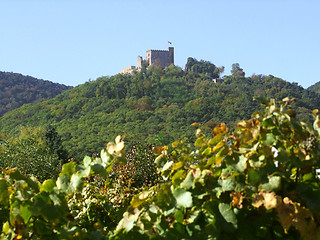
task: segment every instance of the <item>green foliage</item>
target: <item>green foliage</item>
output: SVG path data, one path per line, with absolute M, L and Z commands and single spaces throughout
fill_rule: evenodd
M 132 206 L 124 215 L 123 219 L 119 223 L 114 235 L 124 238 L 138 233 L 147 239 L 169 239 L 175 236 L 182 239 L 316 239 L 320 237 L 318 194 L 320 194 L 318 177 L 315 170 L 320 167 L 319 122 L 319 117 L 315 120 L 314 128 L 307 124 L 298 121 L 292 114 L 290 104 L 295 101 L 287 98 L 278 106 L 274 101 L 267 102 L 265 112 L 256 112 L 250 120 L 239 121 L 236 132 L 228 135 L 228 130 L 224 124 L 220 124 L 213 129 L 213 138 L 207 138 L 199 128 L 196 132 L 197 137 L 195 148 L 183 142 L 173 142 L 171 153 L 164 151 L 156 160 L 157 164 L 167 182 L 138 194 L 131 202 Z
M 242 77 L 240 76 L 244 77 L 245 75 L 245 73 L 242 68 L 241 69 L 239 63 L 235 63 L 233 64 L 232 65 L 231 74 L 234 76 L 238 76 Z
M 44 134 L 46 142 L 52 153 L 57 155 L 59 158 L 59 159 L 64 161 L 65 164 L 68 158 L 68 154 L 66 150 L 64 148 L 62 144 L 62 140 L 60 135 L 58 135 L 58 134 L 55 127 L 51 125 L 50 125 L 45 129 L 45 133 Z
M 208 74 L 208 76 L 212 77 L 213 78 L 218 78 L 220 74 L 224 71 L 224 67 L 218 68 L 213 64 L 208 61 L 206 61 L 202 60 L 198 61 L 194 58 L 189 57 L 187 60 L 186 66 L 185 67 L 186 71 L 191 71 L 195 73 Z
M 213 128 L 211 137 L 207 137 L 203 128 L 196 129 L 196 141 L 192 144 L 182 141 L 175 141 L 170 145 L 153 149 L 158 153 L 155 162 L 164 181 L 139 191 L 133 197 L 128 208 L 119 206 L 117 199 L 110 198 L 110 193 L 119 187 L 111 179 L 113 168 L 152 155 L 147 151 L 137 157 L 136 153 L 141 152 L 133 146 L 125 160 L 124 143 L 118 135 L 114 143 L 108 143 L 106 151 L 101 151 L 100 157 L 92 158 L 86 156 L 81 164 L 70 162 L 64 165 L 57 181 L 49 179 L 40 184 L 37 180 L 24 176 L 17 169 L 5 170 L 0 177 L 0 204 L 2 231 L 1 237 L 8 239 L 132 239 L 312 239 L 319 239 L 320 235 L 319 215 L 320 205 L 318 199 L 320 195 L 319 185 L 320 181 L 315 170 L 320 169 L 320 120 L 315 110 L 316 119 L 313 125 L 298 121 L 291 107 L 295 99 L 284 98 L 282 102 L 268 101 L 264 104 L 265 110 L 253 114 L 251 119 L 238 122 L 236 130 L 230 132 L 225 124 L 218 124 Z
M 0 116 L 11 110 L 19 107 L 27 103 L 35 103 L 45 99 L 54 97 L 59 94 L 66 90 L 72 88 L 61 84 L 54 83 L 47 81 L 41 80 L 28 76 L 24 76 L 20 74 L 5 72 L 0 72 L 0 90 L 1 88 L 0 97 Z
M 21 128 L 19 137 L 14 137 L 3 139 L 0 143 L 0 168 L 8 169 L 16 167 L 19 168 L 22 173 L 32 175 L 42 182 L 43 181 L 49 178 L 56 178 L 60 171 L 63 163 L 67 162 L 67 155 L 61 144 L 60 136 L 54 131 L 54 128 L 50 127 L 46 130 L 41 128 Z
M 320 92 L 320 83 L 318 82 L 313 85 L 309 87 L 308 88 L 309 91 L 311 91 L 315 92 L 319 94 Z
M 56 131 L 61 137 L 63 147 L 76 161 L 80 161 L 84 155 L 91 155 L 105 146 L 106 142 L 111 141 L 113 136 L 126 134 L 126 147 L 135 142 L 145 142 L 149 144 L 155 144 L 161 138 L 162 143 L 167 144 L 176 139 L 187 139 L 191 142 L 195 140 L 191 124 L 197 122 L 204 125 L 208 130 L 218 122 L 225 122 L 230 128 L 234 128 L 235 124 L 242 119 L 249 119 L 252 112 L 260 108 L 259 104 L 252 98 L 269 98 L 282 99 L 287 96 L 300 100 L 292 106 L 299 119 L 312 121 L 310 110 L 318 108 L 320 101 L 320 96 L 312 91 L 308 91 L 297 85 L 272 76 L 253 75 L 252 77 L 232 76 L 225 76 L 222 82 L 214 83 L 210 74 L 185 71 L 178 67 L 172 66 L 164 69 L 155 67 L 146 69 L 133 75 L 125 75 L 119 74 L 109 77 L 102 77 L 64 92 L 53 99 L 44 100 L 40 103 L 27 105 L 9 112 L 0 118 L 0 132 L 12 135 L 18 134 L 20 126 L 39 126 L 44 127 L 48 125 L 55 126 Z
M 145 146 L 141 144 L 137 143 L 133 143 L 127 151 L 126 156 L 126 165 L 116 164 L 111 172 L 115 176 L 115 180 L 119 182 L 121 180 L 120 186 L 123 188 L 128 187 L 128 188 L 133 187 L 142 187 L 151 186 L 155 184 L 159 180 L 159 176 L 157 173 L 157 169 L 154 163 L 155 154 L 153 153 L 151 145 Z

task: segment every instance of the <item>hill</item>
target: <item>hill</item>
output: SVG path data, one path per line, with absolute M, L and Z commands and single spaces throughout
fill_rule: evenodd
M 318 82 L 313 85 L 309 87 L 308 86 L 308 90 L 313 91 L 317 93 L 320 93 L 320 82 Z
M 190 141 L 194 140 L 194 128 L 190 125 L 195 122 L 202 124 L 203 128 L 209 130 L 219 122 L 224 122 L 232 129 L 235 122 L 244 119 L 249 119 L 253 112 L 260 109 L 260 104 L 253 98 L 271 98 L 282 99 L 286 97 L 297 98 L 298 102 L 292 106 L 296 109 L 299 118 L 308 120 L 311 111 L 320 105 L 320 96 L 312 91 L 305 90 L 300 86 L 288 82 L 273 76 L 255 75 L 251 77 L 244 77 L 244 72 L 239 75 L 225 76 L 222 82 L 215 83 L 210 75 L 205 72 L 201 73 L 196 73 L 192 71 L 184 71 L 174 65 L 163 70 L 156 67 L 151 67 L 133 75 L 123 75 L 119 74 L 109 77 L 103 77 L 68 90 L 52 99 L 47 99 L 35 104 L 27 104 L 6 114 L 0 118 L 0 128 L 3 133 L 15 134 L 21 125 L 41 126 L 54 125 L 62 138 L 64 146 L 74 158 L 80 159 L 86 154 L 90 154 L 104 147 L 106 143 L 119 134 L 124 135 L 127 143 L 138 141 L 155 144 L 166 144 L 175 139 L 186 139 Z
M 45 99 L 54 97 L 64 91 L 72 87 L 66 86 L 61 84 L 53 83 L 49 81 L 42 80 L 16 73 L 4 72 L 0 72 L 0 116 L 11 110 L 19 107 L 27 103 L 35 103 Z

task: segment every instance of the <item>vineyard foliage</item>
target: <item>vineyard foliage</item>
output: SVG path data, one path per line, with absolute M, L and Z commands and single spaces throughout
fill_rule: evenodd
M 265 111 L 255 112 L 250 120 L 238 121 L 235 131 L 229 131 L 225 124 L 217 124 L 212 131 L 212 136 L 206 136 L 199 123 L 193 123 L 196 128 L 196 141 L 192 144 L 181 140 L 164 147 L 153 147 L 153 153 L 146 150 L 145 155 L 149 160 L 153 154 L 157 154 L 154 162 L 157 166 L 157 174 L 150 175 L 148 184 L 140 184 L 119 192 L 123 199 L 111 194 L 124 186 L 118 183 L 125 179 L 133 177 L 128 169 L 140 169 L 137 161 L 145 158 L 135 158 L 136 147 L 131 149 L 131 155 L 125 155 L 123 139 L 119 136 L 102 151 L 99 157 L 85 157 L 81 164 L 71 162 L 64 164 L 57 180 L 49 179 L 40 184 L 35 178 L 22 175 L 17 168 L 3 171 L 0 180 L 0 223 L 3 227 L 1 237 L 5 239 L 191 239 L 320 239 L 320 193 L 318 176 L 320 149 L 320 120 L 316 110 L 313 112 L 315 120 L 313 125 L 298 121 L 291 106 L 295 99 L 284 98 L 279 104 L 273 100 L 264 102 Z M 120 176 L 113 173 L 117 167 L 122 168 Z M 160 174 L 161 180 L 157 180 Z

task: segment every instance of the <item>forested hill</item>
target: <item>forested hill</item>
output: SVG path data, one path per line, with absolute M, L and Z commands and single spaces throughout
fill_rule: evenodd
M 67 86 L 61 84 L 53 83 L 49 81 L 42 80 L 16 73 L 4 72 L 0 72 L 0 116 L 7 112 L 11 110 L 19 107 L 27 103 L 34 103 L 38 102 L 43 99 L 50 98 L 54 97 L 64 91 L 71 88 Z
M 215 83 L 209 74 L 183 70 L 174 66 L 162 70 L 156 67 L 149 68 L 133 75 L 117 75 L 109 77 L 102 77 L 66 91 L 52 99 L 48 99 L 35 104 L 29 104 L 9 112 L 0 118 L 0 128 L 2 132 L 15 133 L 20 125 L 45 126 L 50 124 L 55 126 L 63 141 L 64 146 L 69 152 L 71 156 L 81 158 L 86 154 L 98 151 L 104 147 L 107 141 L 113 140 L 118 134 L 125 135 L 125 142 L 141 141 L 158 144 L 167 144 L 170 140 L 193 138 L 195 129 L 190 125 L 195 122 L 201 123 L 204 129 L 211 129 L 218 122 L 225 122 L 231 129 L 234 123 L 242 119 L 248 119 L 252 113 L 260 108 L 259 102 L 253 101 L 254 97 L 263 97 L 281 99 L 288 97 L 295 97 L 299 100 L 294 107 L 298 110 L 298 117 L 308 118 L 312 110 L 319 107 L 320 101 L 320 95 L 312 91 L 308 91 L 297 85 L 272 76 L 255 75 L 251 77 L 243 77 L 244 73 L 225 76 L 222 82 Z
M 308 88 L 308 90 L 313 91 L 317 93 L 320 93 L 320 82 L 318 82 Z

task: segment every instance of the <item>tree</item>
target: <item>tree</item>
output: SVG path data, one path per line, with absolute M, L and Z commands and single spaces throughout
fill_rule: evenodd
M 47 142 L 48 146 L 51 150 L 53 154 L 56 154 L 63 163 L 66 163 L 68 159 L 68 154 L 66 150 L 64 148 L 62 144 L 62 140 L 60 135 L 58 135 L 58 134 L 55 127 L 51 125 L 50 125 L 46 127 L 44 135 Z
M 193 72 L 201 74 L 207 74 L 211 77 L 214 78 L 218 78 L 220 73 L 224 71 L 224 67 L 218 68 L 213 64 L 211 62 L 202 60 L 198 61 L 194 58 L 189 57 L 186 64 L 185 69 L 185 70 L 189 72 Z
M 245 73 L 242 68 L 241 69 L 239 63 L 234 63 L 233 65 L 232 63 L 232 67 L 231 74 L 234 76 L 240 76 L 244 77 L 245 75 Z
M 53 130 L 47 131 L 42 128 L 25 127 L 20 129 L 20 133 L 18 137 L 8 137 L 2 140 L 0 146 L 0 168 L 7 169 L 17 167 L 22 173 L 35 176 L 41 182 L 49 178 L 57 178 L 63 164 L 66 162 L 67 158 L 61 158 L 66 156 L 66 151 L 62 147 L 60 137 Z

